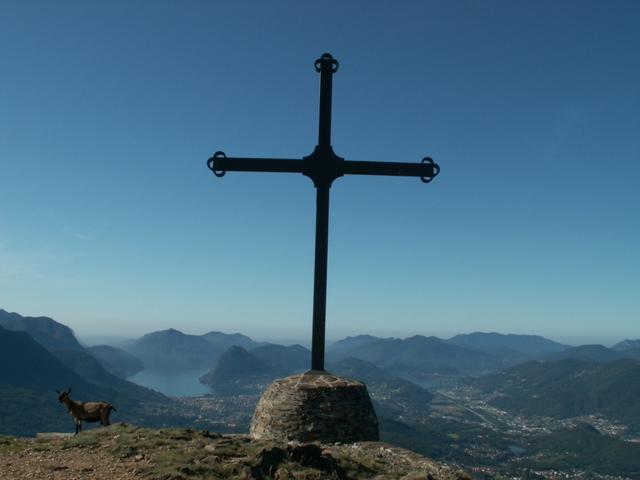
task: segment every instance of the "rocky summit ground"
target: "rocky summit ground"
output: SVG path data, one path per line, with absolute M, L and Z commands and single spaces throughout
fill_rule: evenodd
M 34 438 L 0 437 L 0 477 L 4 480 L 123 480 L 136 479 L 159 480 L 234 479 L 356 479 L 457 480 L 470 479 L 468 475 L 408 451 L 379 442 L 367 442 L 348 444 L 283 443 L 255 440 L 246 435 L 222 435 L 186 429 L 149 429 L 119 424 L 87 431 L 75 436 L 49 434 Z

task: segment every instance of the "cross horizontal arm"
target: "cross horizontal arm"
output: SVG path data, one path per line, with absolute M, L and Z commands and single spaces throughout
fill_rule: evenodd
M 263 172 L 303 173 L 303 161 L 300 159 L 281 159 L 259 158 L 239 158 L 213 155 L 208 162 L 208 166 L 216 175 L 221 176 L 228 171 Z
M 207 162 L 209 168 L 217 176 L 221 177 L 228 171 L 261 172 L 302 173 L 314 178 L 314 172 L 309 173 L 309 165 L 314 166 L 308 156 L 303 159 L 244 158 L 228 157 L 222 152 L 216 152 Z M 427 157 L 420 163 L 377 162 L 373 161 L 355 161 L 343 160 L 336 157 L 336 161 L 334 166 L 333 178 L 347 174 L 397 176 L 409 176 L 420 177 L 426 183 L 438 175 L 440 167 Z M 323 167 L 315 166 L 316 170 Z
M 438 174 L 439 170 L 438 165 L 431 162 L 415 163 L 382 162 L 366 161 L 351 161 L 345 160 L 343 165 L 344 173 L 347 174 L 373 175 L 398 176 L 411 176 L 427 178 L 433 178 Z

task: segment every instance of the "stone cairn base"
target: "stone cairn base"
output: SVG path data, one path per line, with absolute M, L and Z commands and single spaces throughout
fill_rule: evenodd
M 326 372 L 310 372 L 305 374 L 292 376 L 274 381 L 263 394 L 256 408 L 250 430 L 251 436 L 255 438 L 288 441 L 294 440 L 303 442 L 318 441 L 325 443 L 365 441 L 379 441 L 378 422 L 366 386 L 360 382 L 338 377 Z

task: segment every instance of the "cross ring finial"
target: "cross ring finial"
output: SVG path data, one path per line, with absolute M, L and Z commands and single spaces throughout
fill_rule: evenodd
M 431 157 L 426 157 L 422 159 L 422 164 L 429 164 L 433 166 L 433 171 L 432 175 L 428 176 L 422 176 L 420 177 L 422 182 L 424 183 L 428 183 L 432 181 L 439 173 L 440 169 L 439 165 L 435 163 Z
M 314 65 L 316 72 L 321 73 L 321 66 L 323 62 L 331 62 L 331 73 L 336 73 L 338 69 L 339 65 L 338 61 L 333 58 L 331 54 L 325 52 L 320 58 L 315 61 Z
M 226 154 L 224 152 L 220 151 L 216 151 L 213 156 L 208 159 L 207 164 L 208 167 L 214 174 L 215 175 L 220 178 L 224 176 L 226 172 L 225 170 L 216 170 L 215 167 L 215 160 L 221 158 L 226 158 Z

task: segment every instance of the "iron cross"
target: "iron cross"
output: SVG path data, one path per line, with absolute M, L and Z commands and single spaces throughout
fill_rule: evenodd
M 334 153 L 331 142 L 332 75 L 338 71 L 338 62 L 330 54 L 326 53 L 314 62 L 315 69 L 320 75 L 320 98 L 318 143 L 311 154 L 301 159 L 273 159 L 228 157 L 221 151 L 216 152 L 207 162 L 208 167 L 216 176 L 221 177 L 229 171 L 272 172 L 300 173 L 311 178 L 316 189 L 316 230 L 312 342 L 312 354 L 311 373 L 324 372 L 325 331 L 329 201 L 329 190 L 334 180 L 346 174 L 407 176 L 420 177 L 423 182 L 428 183 L 440 172 L 439 166 L 429 157 L 424 158 L 421 163 L 406 163 L 345 160 Z

